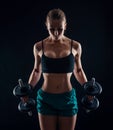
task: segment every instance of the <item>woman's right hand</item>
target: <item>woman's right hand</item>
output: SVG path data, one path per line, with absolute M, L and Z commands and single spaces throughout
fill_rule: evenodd
M 19 98 L 23 101 L 21 102 L 28 102 L 29 98 L 28 96 L 26 96 Z

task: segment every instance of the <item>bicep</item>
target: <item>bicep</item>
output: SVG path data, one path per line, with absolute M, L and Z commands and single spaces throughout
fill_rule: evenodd
M 37 49 L 35 45 L 33 50 L 34 56 L 34 69 L 38 70 L 39 72 L 41 65 L 41 57 L 40 57 L 38 49 Z
M 35 57 L 34 68 L 36 69 L 40 69 L 41 63 L 41 59 L 39 55 L 36 55 Z
M 75 67 L 76 71 L 80 71 L 82 67 L 81 59 L 82 49 L 80 44 L 79 43 L 77 50 L 77 52 L 75 56 Z

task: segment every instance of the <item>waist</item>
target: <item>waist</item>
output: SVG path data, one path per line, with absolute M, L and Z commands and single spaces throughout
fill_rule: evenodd
M 43 86 L 42 84 L 42 89 L 47 92 L 54 93 L 60 93 L 68 91 L 70 91 L 72 88 L 70 80 L 70 78 L 72 74 L 71 73 L 63 74 L 46 74 L 44 73 L 43 75 L 44 79 Z
M 63 82 L 64 81 L 65 82 L 69 80 L 70 80 L 72 73 L 57 73 L 59 74 L 55 73 L 43 73 L 44 81 L 46 81 L 50 82 L 48 81 L 52 82 L 59 81 L 59 82 Z
M 59 94 L 71 91 L 72 89 L 72 87 L 70 86 L 66 87 L 62 87 L 58 86 L 60 87 L 58 88 L 54 86 L 42 86 L 42 88 L 41 89 L 45 92 L 53 94 Z

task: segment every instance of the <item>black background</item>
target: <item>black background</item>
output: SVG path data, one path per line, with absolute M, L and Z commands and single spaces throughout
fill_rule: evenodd
M 33 50 L 33 46 L 36 41 L 39 41 L 48 36 L 48 33 L 45 26 L 45 20 L 47 12 L 51 9 L 56 8 L 61 8 L 66 13 L 67 19 L 67 28 L 66 35 L 71 38 L 80 42 L 82 46 L 82 62 L 84 70 L 89 80 L 93 77 L 102 85 L 103 89 L 102 94 L 98 96 L 99 102 L 100 100 L 100 105 L 98 109 L 88 114 L 85 114 L 81 106 L 80 100 L 83 95 L 83 90 L 77 81 L 72 76 L 72 84 L 76 87 L 79 106 L 79 110 L 77 123 L 76 130 L 92 130 L 105 128 L 106 129 L 110 129 L 112 126 L 111 120 L 113 113 L 113 101 L 112 103 L 113 95 L 113 88 L 112 83 L 113 79 L 112 75 L 113 55 L 112 51 L 113 47 L 113 37 L 112 39 L 113 31 L 112 32 L 113 26 L 112 24 L 113 20 L 113 5 L 111 0 L 104 1 L 94 0 L 93 1 L 81 0 L 57 0 L 49 1 L 39 0 L 35 1 L 35 0 L 30 1 L 24 0 L 19 0 L 11 1 L 5 0 L 0 2 L 0 129 L 3 130 L 11 129 L 14 130 L 24 129 L 31 130 L 35 130 L 39 129 L 39 127 L 36 110 L 34 110 L 32 118 L 25 114 L 18 111 L 17 106 L 20 100 L 15 97 L 12 92 L 14 87 L 18 84 L 18 79 L 22 78 L 24 82 L 27 82 L 30 74 L 32 70 L 34 63 Z M 40 87 L 43 81 L 42 76 L 36 88 Z M 36 90 L 32 96 L 35 98 L 36 94 Z

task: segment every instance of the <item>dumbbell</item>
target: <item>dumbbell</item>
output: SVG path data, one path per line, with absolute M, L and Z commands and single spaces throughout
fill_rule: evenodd
M 32 87 L 28 84 L 24 84 L 21 78 L 20 80 L 19 78 L 18 83 L 19 83 L 13 90 L 13 95 L 20 98 L 21 100 L 18 105 L 18 110 L 22 112 L 28 113 L 29 116 L 32 116 L 32 111 L 35 107 L 36 103 L 34 99 L 30 98 L 29 97 L 29 96 L 32 92 Z M 27 100 L 24 100 L 25 99 Z
M 83 86 L 84 87 L 84 91 L 86 95 L 83 97 L 81 101 L 82 105 L 86 112 L 91 112 L 89 111 L 96 110 L 99 106 L 99 101 L 96 96 L 100 95 L 102 91 L 102 87 L 99 83 L 95 81 L 95 78 L 92 78 L 91 81 L 86 82 Z

